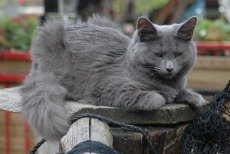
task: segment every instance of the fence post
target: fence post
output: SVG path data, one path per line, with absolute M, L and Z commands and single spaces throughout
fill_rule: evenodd
M 96 141 L 104 144 L 112 148 L 113 142 L 112 134 L 110 133 L 110 129 L 108 125 L 106 123 L 102 122 L 99 120 L 91 118 L 82 118 L 73 123 L 69 129 L 67 133 L 61 140 L 61 145 L 64 153 L 66 153 L 72 149 L 75 146 L 85 141 Z M 91 154 L 90 152 L 86 154 Z

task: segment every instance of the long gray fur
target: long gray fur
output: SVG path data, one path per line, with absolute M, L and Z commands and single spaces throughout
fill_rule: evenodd
M 25 80 L 21 91 L 23 98 L 23 114 L 36 133 L 48 140 L 58 140 L 68 131 L 68 118 L 65 113 L 64 104 L 65 98 L 76 100 L 86 100 L 89 104 L 111 106 L 129 109 L 149 110 L 158 108 L 167 103 L 172 103 L 176 100 L 188 103 L 192 105 L 201 105 L 204 101 L 202 96 L 185 88 L 186 80 L 186 74 L 190 71 L 194 64 L 196 57 L 196 49 L 192 38 L 192 34 L 197 20 L 194 16 L 181 24 L 177 24 L 160 26 L 151 23 L 148 19 L 141 17 L 137 22 L 137 29 L 131 39 L 124 35 L 118 26 L 107 19 L 99 16 L 95 16 L 87 21 L 88 22 L 78 26 L 65 27 L 60 21 L 47 22 L 44 26 L 39 29 L 37 34 L 33 41 L 31 50 L 32 56 L 32 64 L 30 72 Z

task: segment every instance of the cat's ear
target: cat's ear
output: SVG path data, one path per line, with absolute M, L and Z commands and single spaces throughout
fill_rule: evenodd
M 157 30 L 151 22 L 150 20 L 144 17 L 140 17 L 137 21 L 138 37 L 139 35 L 140 42 L 146 42 L 154 40 L 157 38 L 158 38 Z
M 185 41 L 191 41 L 193 34 L 193 32 L 197 22 L 197 18 L 194 16 L 190 18 L 183 23 L 182 23 L 177 32 L 177 36 L 181 39 Z

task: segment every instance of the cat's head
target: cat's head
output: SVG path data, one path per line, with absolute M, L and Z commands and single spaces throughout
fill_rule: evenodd
M 161 26 L 152 23 L 148 19 L 144 17 L 140 17 L 137 22 L 137 29 L 129 47 L 129 57 L 131 65 L 135 70 L 135 68 L 146 73 L 151 76 L 152 75 L 162 76 L 164 78 L 172 78 L 179 75 L 185 75 L 192 67 L 194 63 L 196 56 L 196 50 L 193 40 L 192 42 L 193 31 L 195 27 L 197 19 L 196 17 L 192 17 L 180 24 L 166 25 Z

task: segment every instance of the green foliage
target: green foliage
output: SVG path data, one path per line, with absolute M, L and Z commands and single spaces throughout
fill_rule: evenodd
M 112 3 L 112 7 L 111 5 L 112 10 L 114 10 L 116 12 L 121 12 L 123 8 L 123 1 L 121 0 L 113 0 Z
M 194 35 L 196 40 L 205 41 L 230 41 L 230 24 L 226 22 L 222 19 L 213 20 L 205 19 L 199 19 L 195 31 L 195 35 Z
M 169 0 L 136 0 L 136 10 L 138 14 L 142 14 L 147 12 L 147 13 L 153 10 L 158 9 L 164 6 Z
M 29 18 L 21 19 L 20 18 L 14 19 L 12 20 L 8 18 L 4 18 L 0 19 L 0 49 L 10 49 L 25 50 L 29 50 L 31 43 L 31 39 L 33 35 L 34 31 L 38 24 L 38 22 L 36 18 L 32 17 L 27 17 Z
M 136 0 L 135 5 L 136 11 L 138 15 L 139 15 L 143 14 L 147 12 L 147 13 L 153 10 L 163 7 L 169 0 Z M 116 12 L 120 12 L 124 9 L 127 9 L 122 5 L 124 5 L 124 1 L 122 0 L 113 0 L 112 3 L 112 9 Z

